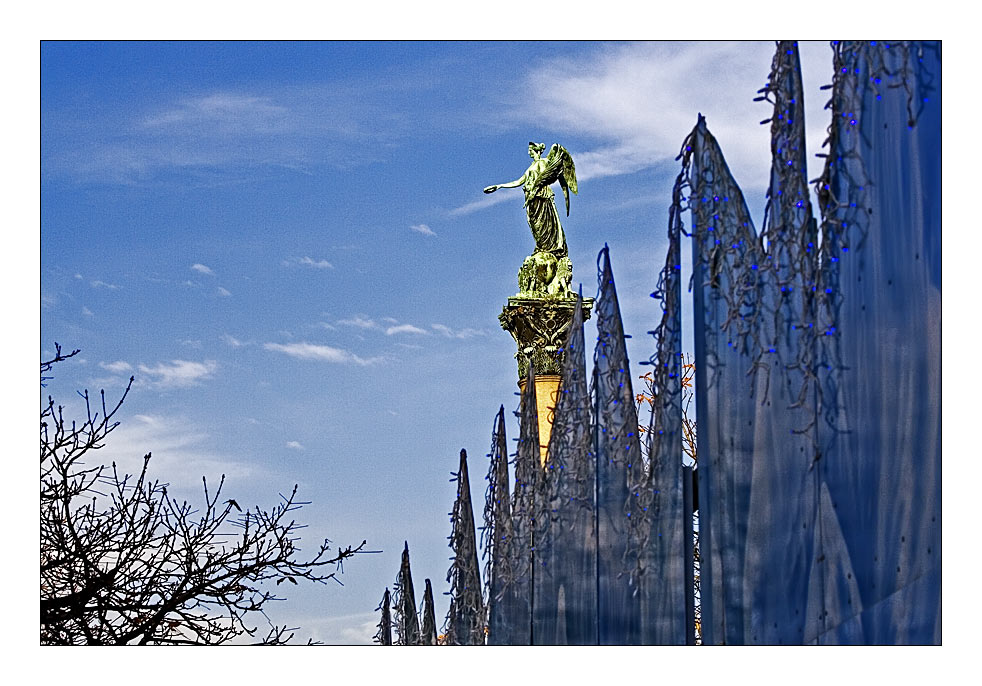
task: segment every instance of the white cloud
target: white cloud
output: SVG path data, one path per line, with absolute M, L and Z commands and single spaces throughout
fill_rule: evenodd
M 288 343 L 289 344 L 268 343 L 264 344 L 264 349 L 282 353 L 298 359 L 325 361 L 336 363 L 351 363 L 365 366 L 379 362 L 383 359 L 379 357 L 371 358 L 362 358 L 346 350 L 325 345 L 321 345 L 304 342 Z
M 476 337 L 484 334 L 485 332 L 481 330 L 470 328 L 466 328 L 456 331 L 445 325 L 437 323 L 431 324 L 431 328 L 449 338 L 466 339 Z
M 109 283 L 99 280 L 94 280 L 90 282 L 90 286 L 97 288 L 104 288 L 112 290 L 121 288 L 117 285 Z
M 93 312 L 88 308 L 84 306 L 83 305 L 81 312 L 83 315 L 88 316 L 93 316 Z
M 226 333 L 219 338 L 228 345 L 235 348 L 240 347 L 246 344 L 231 335 Z
M 78 280 L 82 280 L 83 278 L 83 277 L 80 273 L 76 273 L 75 275 L 74 273 L 74 278 Z
M 102 362 L 98 363 L 100 367 L 110 372 L 119 374 L 132 371 L 133 369 L 132 365 L 127 362 L 121 360 L 109 363 Z
M 181 345 L 187 346 L 192 348 L 199 349 L 201 348 L 201 341 L 193 339 L 187 339 L 179 341 Z
M 297 441 L 289 441 L 285 444 L 287 448 L 293 449 L 301 451 L 305 449 L 303 445 Z
M 449 211 L 447 216 L 459 216 L 468 214 L 500 203 L 508 200 L 512 197 L 508 191 L 508 188 L 503 192 L 499 190 L 492 194 L 485 196 Z M 574 162 L 578 162 L 578 159 Z
M 327 268 L 328 269 L 334 269 L 333 265 L 325 259 L 315 260 L 308 256 L 299 259 L 298 263 L 302 265 L 310 266 L 321 269 Z
M 364 329 L 376 329 L 381 327 L 375 321 L 362 314 L 358 314 L 348 319 L 337 320 L 337 323 L 342 325 L 351 326 Z
M 174 360 L 168 363 L 159 363 L 153 367 L 149 367 L 143 364 L 139 365 L 139 371 L 148 376 L 154 385 L 161 388 L 182 388 L 197 385 L 200 381 L 210 378 L 217 368 L 217 363 L 213 361 L 198 362 L 182 360 Z
M 148 128 L 162 127 L 192 121 L 220 121 L 242 125 L 249 122 L 258 127 L 270 117 L 275 117 L 286 112 L 285 108 L 272 104 L 269 98 L 223 93 L 216 93 L 211 95 L 185 101 L 178 107 L 155 116 L 146 118 L 143 123 Z
M 572 58 L 559 57 L 532 67 L 514 100 L 519 104 L 509 116 L 513 127 L 549 120 L 552 129 L 567 131 L 594 143 L 581 150 L 572 150 L 579 181 L 636 172 L 661 163 L 673 164 L 686 135 L 693 129 L 699 113 L 705 115 L 710 132 L 717 138 L 735 177 L 747 194 L 764 190 L 769 179 L 770 151 L 769 128 L 758 123 L 772 115 L 771 104 L 752 102 L 767 79 L 775 48 L 773 42 L 655 42 L 610 44 Z M 818 89 L 832 77 L 831 52 L 827 43 L 802 41 L 799 45 L 802 61 L 809 154 L 819 152 L 831 116 L 822 110 L 828 96 Z M 451 210 L 450 215 L 471 213 L 506 199 L 502 191 Z M 529 99 L 518 95 L 531 92 L 542 96 Z
M 410 324 L 403 324 L 389 327 L 385 331 L 386 335 L 393 335 L 401 333 L 426 334 L 427 332 L 423 329 L 417 327 Z
M 437 235 L 425 222 L 420 224 L 412 225 L 409 228 L 413 231 L 428 236 L 435 236 Z
M 229 297 L 233 294 L 229 291 L 223 287 L 218 287 L 217 292 L 218 295 L 222 297 Z
M 402 333 L 423 334 L 427 334 L 426 330 L 407 323 L 399 324 L 397 319 L 390 317 L 384 317 L 380 320 L 389 326 L 385 326 L 363 314 L 358 314 L 346 319 L 338 320 L 337 324 L 368 330 L 383 330 L 386 335 L 393 335 Z
M 145 453 L 151 452 L 150 473 L 152 477 L 164 479 L 172 486 L 200 493 L 202 476 L 207 477 L 210 488 L 215 486 L 223 473 L 228 477 L 243 478 L 254 475 L 255 468 L 210 449 L 211 436 L 188 418 L 157 415 L 138 414 L 124 422 L 110 435 L 104 448 L 99 451 L 99 458 L 104 465 L 117 461 L 121 470 L 133 471 L 140 468 Z
M 213 270 L 207 266 L 199 263 L 195 263 L 189 267 L 193 270 L 203 274 L 210 275 L 214 274 Z
M 299 615 L 294 623 L 301 627 L 305 637 L 309 633 L 312 639 L 328 645 L 374 645 L 373 638 L 377 631 L 377 625 L 379 621 L 379 615 L 374 612 L 364 612 L 355 614 L 340 616 L 330 616 L 322 614 L 311 616 Z
M 129 184 L 145 182 L 174 169 L 190 182 L 212 182 L 217 178 L 241 178 L 244 169 L 286 169 L 309 175 L 311 166 L 322 162 L 352 164 L 351 147 L 357 144 L 362 151 L 355 162 L 365 164 L 384 159 L 379 141 L 390 145 L 396 137 L 410 133 L 402 115 L 391 107 L 392 87 L 376 78 L 367 83 L 362 79 L 318 84 L 308 83 L 274 87 L 264 92 L 214 92 L 164 103 L 145 115 L 117 117 L 109 121 L 80 121 L 74 117 L 63 121 L 53 117 L 52 137 L 68 141 L 52 162 L 55 168 L 82 178 L 97 178 L 115 183 Z M 114 128 L 111 140 L 90 131 L 103 131 L 108 125 Z M 404 77 L 390 85 L 407 89 Z
M 736 42 L 678 43 L 656 42 L 607 46 L 593 54 L 572 60 L 560 59 L 533 70 L 526 81 L 532 92 L 542 92 L 547 85 L 551 97 L 529 100 L 528 117 L 534 119 L 549 115 L 555 127 L 589 135 L 603 141 L 599 147 L 575 155 L 578 176 L 580 180 L 633 172 L 676 156 L 684 138 L 696 122 L 697 113 L 703 113 L 739 179 L 748 164 L 769 159 L 768 131 L 758 123 L 769 115 L 767 107 L 752 103 L 758 89 L 765 83 L 774 49 L 773 43 Z

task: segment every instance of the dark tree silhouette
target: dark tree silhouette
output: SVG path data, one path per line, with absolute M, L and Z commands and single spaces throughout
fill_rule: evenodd
M 114 419 L 133 385 L 133 377 L 117 402 L 107 404 L 104 391 L 95 399 L 82 392 L 87 414 L 80 423 L 63 417 L 63 409 L 49 397 L 41 412 L 41 644 L 220 644 L 242 636 L 266 643 L 286 643 L 296 630 L 274 625 L 266 615 L 267 606 L 278 598 L 274 589 L 284 582 L 295 586 L 299 579 L 322 584 L 336 577 L 342 561 L 361 551 L 365 544 L 332 551 L 326 539 L 311 557 L 301 558 L 297 534 L 302 527 L 292 517 L 305 503 L 297 501 L 297 488 L 270 509 L 242 509 L 234 499 L 223 498 L 224 476 L 213 491 L 204 479 L 204 503 L 201 509 L 170 497 L 166 484 L 149 477 L 150 453 L 145 454 L 140 472 L 130 475 L 92 459 L 119 422 Z M 65 355 L 56 343 L 56 357 L 41 364 L 42 385 L 55 364 L 74 356 L 78 350 Z M 257 620 L 269 628 L 260 632 Z

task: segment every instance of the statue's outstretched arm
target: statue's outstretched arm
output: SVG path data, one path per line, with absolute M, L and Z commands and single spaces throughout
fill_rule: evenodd
M 487 194 L 492 193 L 500 188 L 513 188 L 522 186 L 525 183 L 527 174 L 523 174 L 520 178 L 508 183 L 488 186 L 482 191 Z

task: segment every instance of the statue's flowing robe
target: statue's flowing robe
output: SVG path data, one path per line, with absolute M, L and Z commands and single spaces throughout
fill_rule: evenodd
M 568 251 L 565 237 L 560 221 L 550 184 L 555 183 L 563 172 L 563 161 L 561 155 L 556 155 L 544 160 L 538 160 L 527 171 L 524 187 L 528 222 L 536 244 L 535 252 L 550 252 L 558 259 L 568 256 Z

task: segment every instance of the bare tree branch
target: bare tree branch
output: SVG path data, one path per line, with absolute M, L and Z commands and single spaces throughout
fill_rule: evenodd
M 325 538 L 311 557 L 300 557 L 298 532 L 304 527 L 292 515 L 306 503 L 297 499 L 297 486 L 274 507 L 243 509 L 235 499 L 223 497 L 224 475 L 214 490 L 203 480 L 204 502 L 200 510 L 169 495 L 167 484 L 150 478 L 151 453 L 146 454 L 138 474 L 121 473 L 116 464 L 87 466 L 85 458 L 103 446 L 108 435 L 119 425 L 114 419 L 132 386 L 133 377 L 117 402 L 108 404 L 102 392 L 97 403 L 84 391 L 86 416 L 80 423 L 68 420 L 50 396 L 41 413 L 41 642 L 49 644 L 152 644 L 173 645 L 225 643 L 245 634 L 267 644 L 287 643 L 296 630 L 274 625 L 265 613 L 269 603 L 282 599 L 273 591 L 285 580 L 293 587 L 300 580 L 323 584 L 335 578 L 343 561 L 362 551 L 365 543 L 335 550 Z M 56 343 L 56 357 L 41 364 L 42 375 L 79 351 L 64 355 Z M 267 627 L 259 634 L 259 620 Z

